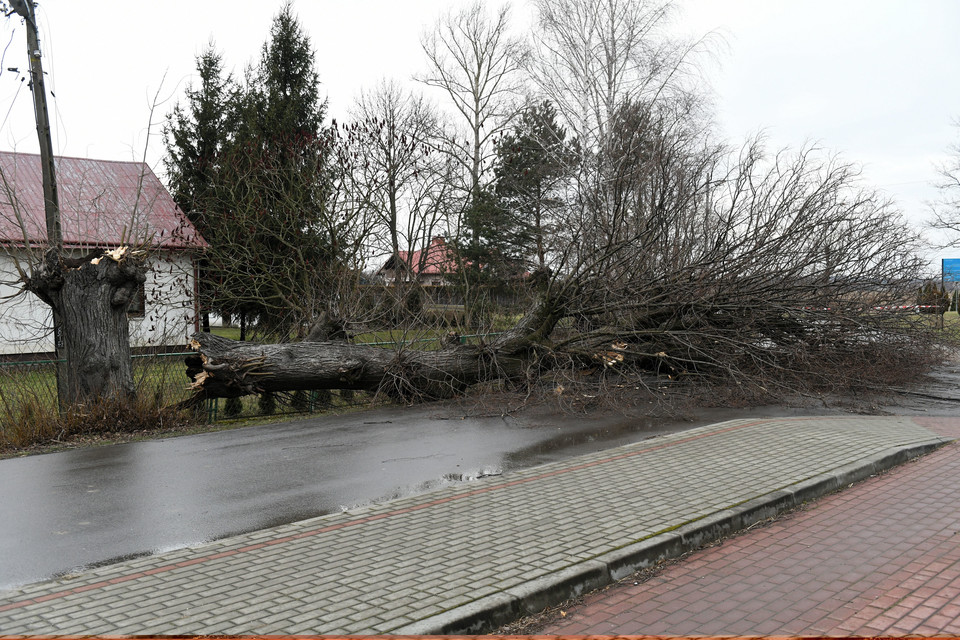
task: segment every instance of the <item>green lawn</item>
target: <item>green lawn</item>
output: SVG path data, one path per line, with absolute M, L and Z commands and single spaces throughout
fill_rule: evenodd
M 239 327 L 211 327 L 211 333 L 226 338 L 234 340 L 240 340 L 240 331 Z
M 373 344 L 380 346 L 393 348 L 399 345 L 408 345 L 416 348 L 429 350 L 440 348 L 442 341 L 453 329 L 429 328 L 413 328 L 411 329 L 394 329 L 371 331 L 355 335 L 351 341 L 355 344 Z M 233 327 L 211 327 L 211 333 L 233 340 L 239 340 L 239 328 Z M 515 318 L 507 318 L 498 324 L 497 329 L 502 330 L 511 326 L 510 321 L 515 321 Z M 467 342 L 476 342 L 479 334 L 463 334 Z

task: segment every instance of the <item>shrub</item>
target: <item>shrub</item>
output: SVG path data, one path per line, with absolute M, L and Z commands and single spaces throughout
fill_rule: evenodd
M 928 281 L 919 289 L 918 294 L 917 303 L 920 307 L 920 312 L 930 314 L 936 313 L 941 315 L 947 311 L 951 305 L 951 297 L 942 284 L 938 285 L 936 283 Z

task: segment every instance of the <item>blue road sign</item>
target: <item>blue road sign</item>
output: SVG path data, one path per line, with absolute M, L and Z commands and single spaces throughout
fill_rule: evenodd
M 943 280 L 956 283 L 960 283 L 960 258 L 946 259 L 942 259 L 942 274 Z

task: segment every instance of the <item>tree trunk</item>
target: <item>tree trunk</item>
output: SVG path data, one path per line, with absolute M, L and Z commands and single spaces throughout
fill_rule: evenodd
M 94 399 L 127 399 L 134 393 L 127 309 L 129 304 L 145 277 L 138 261 L 129 259 L 126 247 L 77 260 L 64 259 L 57 264 L 48 260 L 38 275 L 29 280 L 26 287 L 50 306 L 61 327 L 57 349 L 61 364 L 58 368 L 60 408 Z
M 194 379 L 193 388 L 207 397 L 236 397 L 256 393 L 324 389 L 343 389 L 379 391 L 400 399 L 433 399 L 450 397 L 481 380 L 507 375 L 516 375 L 523 369 L 524 359 L 494 353 L 476 345 L 457 345 L 434 351 L 398 351 L 365 345 L 356 345 L 339 342 L 307 342 L 263 345 L 233 341 L 211 334 L 197 333 L 190 344 L 201 353 L 188 363 L 188 374 Z
M 483 381 L 524 376 L 539 342 L 549 335 L 560 317 L 556 299 L 545 298 L 536 304 L 517 326 L 487 345 L 460 345 L 457 334 L 449 334 L 446 347 L 434 351 L 405 349 L 397 350 L 334 341 L 267 344 L 242 343 L 207 333 L 195 333 L 190 344 L 200 355 L 187 358 L 187 375 L 193 379 L 194 400 L 210 397 L 237 397 L 250 394 L 317 389 L 347 389 L 380 392 L 405 401 L 449 398 L 463 392 L 469 386 Z

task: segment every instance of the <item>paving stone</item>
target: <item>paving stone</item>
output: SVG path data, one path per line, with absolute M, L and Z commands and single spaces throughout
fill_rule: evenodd
M 934 433 L 911 419 L 854 417 L 850 418 L 749 420 L 731 421 L 538 467 L 316 518 L 85 572 L 70 580 L 35 584 L 0 594 L 0 606 L 17 605 L 0 613 L 0 631 L 67 634 L 110 633 L 110 619 L 124 618 L 123 633 L 146 634 L 269 633 L 368 633 L 393 629 L 568 568 L 651 535 L 901 445 L 929 440 Z M 121 582 L 72 594 L 70 590 L 108 580 Z M 64 617 L 63 610 L 80 605 L 89 615 Z M 52 595 L 46 602 L 29 604 L 26 599 Z M 171 568 L 180 561 L 194 564 Z
M 818 501 L 814 507 L 700 552 L 638 586 L 617 587 L 594 595 L 543 631 L 553 635 L 610 633 L 612 620 L 617 634 L 686 635 L 907 635 L 955 635 L 960 633 L 960 588 L 944 594 L 941 587 L 960 580 L 960 516 L 955 505 L 960 486 L 960 444 L 953 443 L 922 458 Z M 960 420 L 920 419 L 916 420 L 942 435 L 955 436 L 960 432 Z

